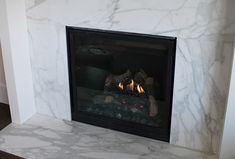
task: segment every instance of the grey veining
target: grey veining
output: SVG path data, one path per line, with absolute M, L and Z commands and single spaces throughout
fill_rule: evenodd
M 175 36 L 178 38 L 175 74 L 174 97 L 173 103 L 171 135 L 171 143 L 177 145 L 208 152 L 218 152 L 223 123 L 226 97 L 227 97 L 228 81 L 230 71 L 233 48 L 233 41 L 235 30 L 235 1 L 231 0 L 138 0 L 36 0 L 26 0 L 27 4 L 27 13 L 31 51 L 31 62 L 33 70 L 33 77 L 36 97 L 37 111 L 41 113 L 64 119 L 70 119 L 69 95 L 67 61 L 65 30 L 65 25 L 136 32 L 163 35 Z
M 84 159 L 156 159 L 216 159 L 216 156 L 202 153 L 170 145 L 166 143 L 141 137 L 136 136 L 114 131 L 75 122 L 64 121 L 58 120 L 44 116 L 36 115 L 24 124 L 22 125 L 16 125 L 12 124 L 0 132 L 0 149 L 26 158 L 27 159 L 77 159 L 75 158 Z

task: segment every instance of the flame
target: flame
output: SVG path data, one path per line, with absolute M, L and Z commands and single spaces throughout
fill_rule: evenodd
M 120 82 L 118 85 L 118 86 L 122 91 L 124 89 L 124 85 Z
M 139 94 L 140 93 L 141 95 L 141 93 L 145 93 L 145 92 L 142 86 L 141 87 L 139 83 L 137 86 L 137 90 Z
M 125 86 L 125 89 L 129 91 L 134 91 L 132 92 L 136 91 L 140 94 L 145 93 L 145 91 L 143 87 L 139 84 L 134 82 L 133 78 L 130 83 Z M 118 82 L 118 88 L 123 91 L 124 91 L 124 85 L 121 81 L 119 84 Z
M 134 91 L 134 80 L 131 80 L 131 83 L 127 85 L 127 88 L 132 91 Z

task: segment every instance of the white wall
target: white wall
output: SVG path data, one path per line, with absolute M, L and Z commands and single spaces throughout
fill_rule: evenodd
M 21 124 L 32 116 L 36 113 L 34 98 L 34 93 L 33 88 L 31 66 L 30 61 L 28 40 L 26 19 L 25 6 L 25 0 L 0 0 L 0 35 L 2 50 L 4 69 L 5 67 L 5 74 L 9 100 L 12 122 Z
M 1 43 L 0 44 L 0 103 L 3 103 L 8 104 L 8 100 L 7 93 L 6 85 L 5 76 L 4 69 L 2 56 Z
M 231 79 L 230 84 L 229 95 L 227 104 L 227 108 L 226 112 L 224 128 L 223 136 L 221 146 L 220 159 L 235 159 L 235 55 L 233 58 L 233 63 Z M 234 52 L 235 54 L 235 49 Z

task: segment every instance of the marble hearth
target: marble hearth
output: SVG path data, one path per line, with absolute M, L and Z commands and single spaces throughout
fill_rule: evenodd
M 158 141 L 136 136 L 114 131 L 80 123 L 67 121 L 57 120 L 53 118 L 40 115 L 36 115 L 23 125 L 16 125 L 12 124 L 0 132 L 0 149 L 19 156 L 29 159 L 56 159 L 60 158 L 67 159 L 75 159 L 73 158 L 85 159 L 159 159 L 217 159 L 216 156 L 199 152 L 186 149 L 180 147 L 174 146 Z
M 175 79 L 173 99 L 172 121 L 170 139 L 171 144 L 207 152 L 213 152 L 218 153 L 223 125 L 225 105 L 228 88 L 229 74 L 233 50 L 233 35 L 235 32 L 235 11 L 233 8 L 235 1 L 229 0 L 160 0 L 88 0 L 84 1 L 80 0 L 26 0 L 27 7 L 28 35 L 30 43 L 31 62 L 37 111 L 38 113 L 47 115 L 62 119 L 71 120 L 71 112 L 70 107 L 66 40 L 65 26 L 72 26 L 90 28 L 141 33 L 177 37 L 176 63 L 175 70 Z M 21 131 L 40 129 L 40 126 L 35 128 L 26 124 Z M 86 148 L 82 142 L 79 151 L 85 151 Z M 52 151 L 59 151 L 58 147 L 51 146 Z M 89 152 L 85 157 L 89 157 L 97 154 Z M 36 153 L 41 152 L 40 149 L 31 149 Z M 59 136 L 49 133 L 54 138 L 62 138 Z M 10 131 L 17 128 L 14 126 L 6 130 Z M 144 146 L 144 149 L 148 152 L 152 150 Z M 10 141 L 14 138 L 4 135 Z M 51 144 L 44 141 L 41 143 L 46 145 Z M 48 136 L 43 129 L 41 133 Z M 72 132 L 63 132 L 63 134 L 69 134 Z M 88 141 L 94 139 L 87 137 Z M 59 142 L 54 144 L 64 144 Z M 83 128 L 79 128 L 82 132 Z

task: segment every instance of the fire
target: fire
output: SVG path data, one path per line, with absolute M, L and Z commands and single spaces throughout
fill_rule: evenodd
M 118 87 L 122 90 L 124 90 L 124 85 L 120 82 L 118 85 Z
M 131 83 L 127 85 L 127 88 L 132 91 L 134 91 L 134 84 L 135 86 L 134 80 L 131 80 Z
M 145 92 L 142 86 L 141 87 L 139 83 L 137 86 L 137 90 L 139 94 L 140 93 L 141 95 L 141 93 L 145 93 Z
M 139 93 L 140 94 L 146 93 L 145 92 L 144 88 L 139 84 L 134 82 L 136 81 L 132 80 L 131 81 L 131 82 L 125 86 L 124 85 L 122 82 L 118 83 L 118 88 L 122 91 L 124 91 L 124 89 L 128 91 L 130 91 L 134 92 L 135 91 Z

